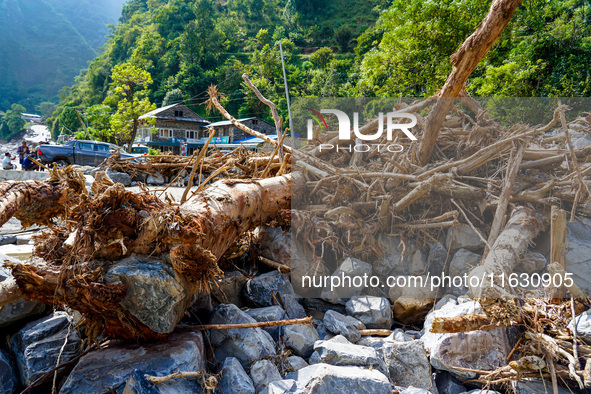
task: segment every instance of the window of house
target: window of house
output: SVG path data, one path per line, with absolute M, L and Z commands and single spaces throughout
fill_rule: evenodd
M 257 123 L 258 125 L 258 119 L 253 119 L 252 122 L 252 124 L 256 125 Z
M 183 111 L 175 110 L 174 112 L 174 116 L 177 117 L 183 117 Z
M 186 138 L 191 139 L 195 139 L 199 138 L 199 132 L 194 130 L 186 130 Z
M 159 134 L 161 138 L 168 138 L 172 137 L 172 130 L 166 129 L 159 129 Z

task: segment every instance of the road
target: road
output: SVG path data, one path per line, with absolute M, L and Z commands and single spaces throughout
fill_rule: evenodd
M 51 133 L 49 129 L 44 125 L 32 125 L 29 130 L 25 137 L 25 140 L 29 141 L 36 144 L 40 142 L 49 142 L 51 139 Z

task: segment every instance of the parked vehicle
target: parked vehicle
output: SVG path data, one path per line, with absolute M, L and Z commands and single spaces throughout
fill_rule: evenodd
M 59 165 L 68 165 L 73 164 L 89 166 L 98 166 L 108 157 L 117 150 L 116 146 L 105 142 L 82 140 L 73 140 L 61 145 L 40 145 L 37 149 L 37 155 L 40 161 L 45 164 L 56 163 Z M 137 156 L 128 154 L 121 152 L 121 158 L 129 158 Z
M 135 155 L 144 155 L 144 156 L 148 155 L 149 151 L 149 149 L 147 146 L 138 144 L 134 144 L 131 149 L 130 154 Z

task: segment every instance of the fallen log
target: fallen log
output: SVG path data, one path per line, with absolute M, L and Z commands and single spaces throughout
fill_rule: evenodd
M 167 333 L 147 325 L 120 304 L 128 289 L 124 283 L 107 283 L 104 277 L 114 262 L 135 254 L 147 256 L 164 256 L 182 287 L 182 300 L 178 303 L 186 309 L 194 300 L 196 295 L 209 290 L 210 281 L 223 274 L 216 263 L 242 234 L 255 227 L 275 219 L 291 205 L 291 186 L 306 187 L 299 173 L 258 180 L 220 180 L 196 195 L 179 207 L 171 207 L 150 194 L 135 194 L 125 190 L 123 186 L 98 176 L 93 188 L 97 195 L 91 196 L 80 192 L 85 185 L 78 171 L 54 169 L 49 182 L 16 182 L 1 187 L 7 190 L 0 201 L 0 226 L 12 216 L 20 218 L 24 224 L 48 224 L 53 228 L 37 241 L 34 255 L 42 258 L 45 262 L 9 263 L 21 294 L 26 298 L 52 305 L 66 305 L 81 312 L 85 316 L 91 339 L 99 334 L 123 338 L 153 338 L 168 334 L 182 316 L 182 312 Z M 52 218 L 63 218 L 59 225 L 52 223 Z M 0 300 L 9 301 L 15 298 L 0 295 Z

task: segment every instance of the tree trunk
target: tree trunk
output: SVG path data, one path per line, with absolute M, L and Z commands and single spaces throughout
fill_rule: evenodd
M 16 190 L 0 201 L 0 225 L 12 216 L 27 218 L 27 224 L 38 223 L 47 224 L 51 218 L 61 216 L 67 218 L 62 225 L 53 227 L 53 231 L 36 244 L 35 254 L 45 260 L 45 264 L 35 263 L 10 264 L 19 289 L 25 298 L 58 305 L 64 304 L 85 314 L 91 336 L 101 333 L 116 337 L 131 338 L 153 338 L 165 334 L 143 324 L 119 303 L 127 291 L 124 284 L 107 284 L 103 276 L 116 261 L 134 254 L 156 256 L 169 255 L 170 264 L 176 273 L 181 275 L 185 293 L 185 303 L 187 308 L 198 291 L 207 291 L 211 280 L 223 274 L 217 265 L 217 261 L 240 236 L 250 229 L 278 218 L 283 210 L 291 208 L 292 183 L 298 187 L 306 187 L 302 176 L 298 173 L 287 175 L 259 180 L 219 180 L 178 207 L 171 207 L 149 194 L 136 194 L 126 191 L 123 186 L 98 177 L 93 186 L 96 196 L 83 196 L 76 200 L 77 193 L 66 181 L 44 182 L 13 182 L 8 190 Z M 0 301 L 13 301 L 15 295 L 3 287 L 0 291 Z M 66 201 L 72 201 L 75 206 L 68 205 Z
M 439 99 L 428 117 L 424 134 L 420 142 L 418 158 L 419 164 L 423 166 L 427 164 L 431 157 L 439 131 L 445 120 L 447 114 L 451 108 L 454 100 L 464 88 L 467 78 L 501 35 L 522 0 L 494 0 L 487 15 L 472 34 L 451 57 L 451 62 L 454 67 L 443 87 L 438 94 Z

